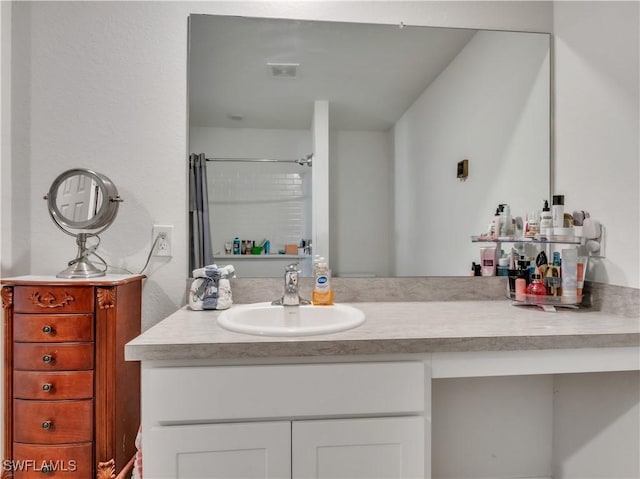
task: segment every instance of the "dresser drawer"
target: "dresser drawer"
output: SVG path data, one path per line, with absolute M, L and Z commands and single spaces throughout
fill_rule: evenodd
M 25 342 L 58 342 L 89 341 L 93 340 L 93 314 L 77 314 L 73 315 L 65 314 L 22 314 L 16 313 L 14 316 L 14 341 Z
M 92 443 L 65 445 L 52 445 L 40 446 L 13 442 L 13 460 L 22 467 L 14 472 L 14 479 L 47 479 L 88 478 L 92 477 Z
M 163 400 L 148 402 L 146 415 L 151 423 L 169 424 L 266 418 L 368 415 L 372 416 L 418 414 L 425 409 L 425 364 L 419 361 L 398 361 L 394 362 L 369 362 L 243 366 L 221 366 L 149 368 L 142 372 L 142 395 Z
M 13 382 L 13 393 L 15 398 L 30 399 L 60 400 L 69 399 L 84 399 L 93 397 L 93 371 L 48 372 L 46 371 L 20 371 L 14 371 Z
M 45 401 L 14 399 L 14 442 L 37 444 L 55 444 L 88 442 L 92 441 L 93 427 L 93 400 L 61 401 Z
M 14 289 L 14 311 L 20 313 L 54 313 L 69 312 L 74 313 L 78 312 L 91 313 L 94 309 L 94 305 L 93 288 L 88 287 L 66 286 L 16 286 Z
M 54 370 L 87 370 L 93 368 L 93 343 L 20 343 L 16 342 L 13 346 L 14 358 L 14 369 L 21 370 L 41 370 L 45 371 Z

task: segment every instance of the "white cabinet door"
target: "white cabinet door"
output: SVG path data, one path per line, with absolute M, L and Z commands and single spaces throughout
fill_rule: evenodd
M 419 415 L 410 417 L 374 418 L 334 420 L 294 421 L 292 427 L 292 470 L 294 479 L 302 479 L 315 478 L 319 479 L 404 478 L 423 478 L 425 474 L 425 419 Z
M 291 478 L 291 423 L 287 421 L 271 422 L 188 425 L 151 427 L 143 439 L 144 477 L 156 479 L 249 479 L 254 478 L 269 479 L 273 478 L 286 479 Z

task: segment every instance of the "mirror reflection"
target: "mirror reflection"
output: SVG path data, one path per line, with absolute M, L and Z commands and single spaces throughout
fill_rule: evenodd
M 67 178 L 59 185 L 56 195 L 56 205 L 62 217 L 66 220 L 72 222 L 82 222 L 90 219 L 95 216 L 102 204 L 102 192 L 95 179 L 87 175 L 82 175 L 78 174 Z
M 486 230 L 498 204 L 508 202 L 515 217 L 539 209 L 549 194 L 550 162 L 549 119 L 550 85 L 549 34 L 388 25 L 195 15 L 190 16 L 189 87 L 189 140 L 191 153 L 204 153 L 207 158 L 247 158 L 300 159 L 314 152 L 314 102 L 325 101 L 329 104 L 328 178 L 318 179 L 322 158 L 314 158 L 313 168 L 290 164 L 207 162 L 212 250 L 215 258 L 235 264 L 238 276 L 281 276 L 284 267 L 261 257 L 248 259 L 225 258 L 225 245 L 237 237 L 258 242 L 270 239 L 272 254 L 311 235 L 314 251 L 327 256 L 335 276 L 468 276 L 471 262 L 479 260 L 479 249 L 469 238 Z M 312 216 L 314 200 L 322 196 L 329 197 L 329 224 L 320 224 Z M 287 175 L 304 175 L 307 187 L 285 200 L 285 182 Z M 457 178 L 457 163 L 468 159 L 468 178 Z M 306 204 L 295 213 L 285 207 L 295 197 Z M 320 231 L 329 231 L 326 245 L 317 240 Z M 292 167 L 291 173 L 277 170 Z

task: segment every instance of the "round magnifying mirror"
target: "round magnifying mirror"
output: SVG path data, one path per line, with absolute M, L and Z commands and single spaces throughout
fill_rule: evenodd
M 76 237 L 78 252 L 76 258 L 70 261 L 67 268 L 56 276 L 62 278 L 84 278 L 101 276 L 105 275 L 107 267 L 106 263 L 95 251 L 99 243 L 99 234 L 108 228 L 116 217 L 121 200 L 115 186 L 111 180 L 104 175 L 87 169 L 76 168 L 63 172 L 53 182 L 48 193 L 45 197 L 50 215 L 58 227 L 65 233 Z M 91 255 L 96 256 L 103 264 L 103 268 L 99 269 L 87 258 Z M 97 240 L 94 245 L 87 247 L 87 241 L 90 237 Z

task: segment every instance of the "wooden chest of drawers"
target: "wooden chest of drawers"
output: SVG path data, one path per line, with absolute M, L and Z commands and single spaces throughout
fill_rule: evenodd
M 129 464 L 136 451 L 134 443 L 140 420 L 140 377 L 139 362 L 124 362 L 124 344 L 140 333 L 142 276 L 109 275 L 98 279 L 71 280 L 25 276 L 2 281 L 5 356 L 4 361 L 4 443 L 2 477 L 19 479 L 44 478 L 110 479 Z

